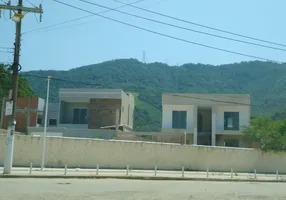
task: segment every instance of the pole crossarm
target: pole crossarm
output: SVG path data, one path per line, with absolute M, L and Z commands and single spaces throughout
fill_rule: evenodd
M 42 14 L 43 13 L 43 9 L 39 8 L 31 8 L 27 7 L 17 6 L 8 5 L 0 4 L 0 9 L 12 10 L 16 11 L 20 10 L 24 12 L 29 12 L 38 13 Z

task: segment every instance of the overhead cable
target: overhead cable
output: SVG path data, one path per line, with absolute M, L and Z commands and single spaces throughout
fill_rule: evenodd
M 135 25 L 125 22 L 112 18 L 101 15 L 96 13 L 79 7 L 57 0 L 51 0 L 60 4 L 77 9 L 85 12 L 90 13 L 103 18 L 131 27 L 145 31 L 151 33 L 176 40 L 191 44 L 207 48 L 212 49 L 219 51 L 225 52 L 238 55 L 256 59 L 273 62 L 279 63 L 283 63 L 280 61 L 278 61 L 270 59 L 252 55 L 248 54 L 225 49 L 212 46 L 192 41 L 177 37 L 166 34 L 159 32 L 155 31 L 145 28 Z

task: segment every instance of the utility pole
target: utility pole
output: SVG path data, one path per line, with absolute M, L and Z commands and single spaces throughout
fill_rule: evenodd
M 12 75 L 12 112 L 10 116 L 9 125 L 7 130 L 6 145 L 4 160 L 4 167 L 3 174 L 11 174 L 11 172 L 13 161 L 14 138 L 14 134 L 16 123 L 16 102 L 17 98 L 18 78 L 18 74 L 21 69 L 21 66 L 19 62 L 20 55 L 21 37 L 21 30 L 22 20 L 24 16 L 23 12 L 27 12 L 40 13 L 40 22 L 41 20 L 43 11 L 42 10 L 42 5 L 40 4 L 39 8 L 33 8 L 23 7 L 23 0 L 18 0 L 18 5 L 16 6 L 12 6 L 10 1 L 6 4 L 0 4 L 0 15 L 1 13 L 1 9 L 9 10 L 11 11 L 9 12 L 14 11 L 14 15 L 12 18 L 14 22 L 15 20 L 16 26 L 16 36 L 14 46 L 14 59 L 12 67 L 13 72 Z
M 48 112 L 49 99 L 50 83 L 51 76 L 48 76 L 47 89 L 46 101 L 45 108 L 44 130 L 43 144 L 42 149 L 42 157 L 41 166 L 41 170 L 44 170 L 45 162 L 46 146 L 47 129 Z

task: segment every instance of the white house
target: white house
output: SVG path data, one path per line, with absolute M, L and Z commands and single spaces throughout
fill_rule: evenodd
M 204 145 L 221 146 L 248 147 L 249 145 L 242 133 L 243 126 L 247 126 L 249 124 L 250 116 L 250 95 L 246 94 L 185 94 L 162 94 L 162 132 L 179 133 L 185 133 L 189 136 L 188 140 L 190 144 Z

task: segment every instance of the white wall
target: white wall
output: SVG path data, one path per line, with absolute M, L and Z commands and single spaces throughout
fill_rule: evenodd
M 249 106 L 219 106 L 215 107 L 214 111 L 216 115 L 216 130 L 220 131 L 224 130 L 224 112 L 239 112 L 239 125 L 242 126 L 246 126 L 249 124 L 250 118 L 250 110 Z
M 212 109 L 212 113 L 216 113 L 216 130 L 221 131 L 225 130 L 224 129 L 224 112 L 239 112 L 239 120 L 240 126 L 246 126 L 249 124 L 250 116 L 250 107 L 248 106 L 213 106 Z M 196 106 L 184 105 L 163 105 L 162 120 L 162 129 L 172 129 L 172 111 L 187 111 L 187 129 L 189 129 L 193 130 L 195 126 L 194 124 L 195 114 L 195 110 Z
M 44 111 L 45 105 L 45 100 L 41 98 L 38 98 L 38 111 Z
M 125 125 L 131 128 L 133 128 L 133 121 L 134 113 L 133 115 L 134 109 L 134 96 L 130 94 L 128 95 L 124 92 L 122 90 L 122 101 L 121 116 L 121 120 L 120 124 L 123 125 Z M 129 111 L 128 109 L 129 106 Z
M 88 124 L 58 124 L 57 128 L 58 127 L 61 127 L 69 129 L 88 129 Z
M 85 138 L 92 138 L 111 139 L 114 135 L 114 130 L 96 129 L 71 129 L 56 127 L 48 127 L 47 130 L 47 135 L 50 136 L 59 136 L 66 137 Z M 44 128 L 42 127 L 28 127 L 28 135 L 34 136 L 32 135 L 38 135 L 42 136 L 43 134 Z
M 163 105 L 162 112 L 162 128 L 165 129 L 172 129 L 172 112 L 175 111 L 187 111 L 187 129 L 193 129 L 194 127 L 194 113 L 193 115 L 194 110 L 194 106 L 189 106 L 191 105 L 186 106 L 182 105 Z
M 160 169 L 164 170 L 171 169 L 181 169 L 182 165 L 187 170 L 200 170 L 204 171 L 208 168 L 212 171 L 230 171 L 231 167 L 236 172 L 251 172 L 255 169 L 259 172 L 270 172 L 275 173 L 277 169 L 281 173 L 286 173 L 286 153 L 264 153 L 260 151 L 252 149 L 236 149 L 221 147 L 209 147 L 182 145 L 158 143 L 137 142 L 123 141 L 86 139 L 54 138 L 47 138 L 46 167 L 64 167 L 65 163 L 70 167 L 78 167 L 95 168 L 98 163 L 103 168 L 125 168 L 128 164 L 131 168 L 150 169 L 154 169 L 155 164 Z M 29 166 L 31 162 L 36 166 L 40 166 L 41 160 L 42 138 L 38 137 L 24 136 L 15 136 L 14 155 L 14 166 Z M 0 136 L 0 165 L 3 164 L 5 141 L 5 135 Z
M 56 119 L 57 121 L 57 125 L 54 126 L 57 126 L 59 122 L 58 118 L 59 114 L 59 103 L 57 103 L 49 102 L 48 109 L 47 124 L 47 126 L 52 126 L 50 125 L 49 124 L 49 120 L 52 119 Z M 44 126 L 45 116 L 45 114 L 43 114 L 42 123 L 41 125 Z

